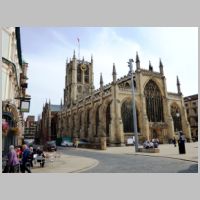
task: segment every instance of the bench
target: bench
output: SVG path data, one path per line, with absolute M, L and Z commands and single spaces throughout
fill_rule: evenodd
M 156 148 L 150 148 L 146 149 L 144 148 L 140 148 L 139 147 L 138 152 L 149 153 L 159 153 L 160 151 L 160 149 Z

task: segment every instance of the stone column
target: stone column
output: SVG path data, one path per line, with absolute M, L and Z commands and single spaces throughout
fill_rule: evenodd
M 120 145 L 124 145 L 124 138 L 123 127 L 123 123 L 121 117 L 121 110 L 120 101 L 117 99 L 118 95 L 118 87 L 117 85 L 113 85 L 111 89 L 112 91 L 113 100 L 111 104 L 111 122 L 110 131 L 111 129 L 110 141 L 111 145 L 113 143 Z

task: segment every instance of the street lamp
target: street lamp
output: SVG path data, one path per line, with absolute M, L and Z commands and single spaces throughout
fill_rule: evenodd
M 134 62 L 133 59 L 128 59 L 130 60 L 126 63 L 128 63 L 128 67 L 130 68 L 130 72 L 129 72 L 131 75 L 131 83 L 132 93 L 132 97 L 133 113 L 133 123 L 134 127 L 135 139 L 135 152 L 138 152 L 138 139 L 137 124 L 136 112 L 135 103 L 134 91 L 133 76 L 133 65 L 132 63 Z

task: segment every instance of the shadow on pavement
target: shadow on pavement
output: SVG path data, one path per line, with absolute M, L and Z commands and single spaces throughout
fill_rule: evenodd
M 193 164 L 191 165 L 190 166 L 188 169 L 178 171 L 178 173 L 198 173 L 198 164 Z

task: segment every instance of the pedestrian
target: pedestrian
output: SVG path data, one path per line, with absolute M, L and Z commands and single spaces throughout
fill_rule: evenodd
M 179 139 L 178 142 L 179 150 L 179 154 L 185 154 L 186 153 L 185 146 L 185 138 L 182 131 L 180 131 Z
M 21 167 L 21 172 L 24 173 L 27 171 L 29 173 L 31 173 L 31 171 L 29 167 L 27 166 L 30 166 L 30 162 L 29 157 L 30 153 L 31 153 L 27 145 L 26 144 L 24 145 L 23 146 L 22 160 Z
M 176 142 L 177 144 L 175 136 L 172 141 L 173 141 L 174 147 L 176 147 Z
M 37 155 L 37 162 L 39 162 L 41 167 L 44 167 L 45 161 L 45 156 L 44 152 L 39 148 L 41 147 L 37 147 L 36 153 Z
M 28 149 L 30 149 L 29 160 L 30 162 L 30 166 L 33 167 L 33 158 L 34 152 L 33 151 L 33 147 L 32 146 Z
M 78 138 L 74 138 L 74 147 L 77 148 L 78 148 Z
M 8 157 L 7 168 L 7 172 L 12 173 L 20 172 L 18 171 L 19 169 L 19 160 L 18 160 L 16 152 L 13 145 L 10 145 L 9 150 L 9 152 L 7 156 Z
M 16 149 L 16 151 L 18 159 L 21 159 L 22 157 L 22 152 L 21 147 L 18 146 Z

